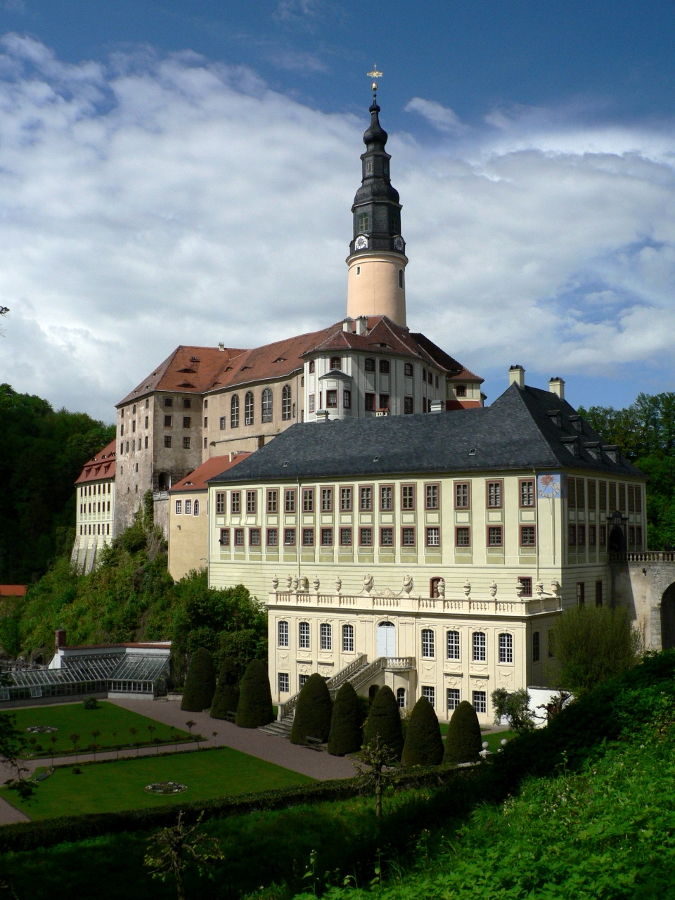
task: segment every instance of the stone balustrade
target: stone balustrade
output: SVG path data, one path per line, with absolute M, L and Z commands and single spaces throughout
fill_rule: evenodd
M 622 563 L 633 564 L 659 562 L 675 562 L 675 551 L 639 551 L 637 552 L 611 553 L 609 559 L 610 563 Z

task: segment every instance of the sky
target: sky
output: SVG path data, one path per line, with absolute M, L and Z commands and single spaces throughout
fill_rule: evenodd
M 408 322 L 484 378 L 489 403 L 506 388 L 508 365 L 523 364 L 527 383 L 544 387 L 552 374 L 564 377 L 572 404 L 626 406 L 641 392 L 675 391 L 675 6 L 664 2 L 499 2 L 276 0 L 244 3 L 217 0 L 0 0 L 0 306 L 9 307 L 0 338 L 0 381 L 110 422 L 115 404 L 180 344 L 247 347 L 336 323 L 346 314 L 346 258 L 370 95 L 367 73 L 375 63 L 381 72 L 379 99 L 392 157 L 392 181 L 402 197 L 402 232 L 406 240 Z

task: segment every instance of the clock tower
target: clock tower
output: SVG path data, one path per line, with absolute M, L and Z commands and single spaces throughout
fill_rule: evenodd
M 379 123 L 380 108 L 377 102 L 377 83 L 373 81 L 373 103 L 370 108 L 371 122 L 363 137 L 367 150 L 361 155 L 362 167 L 362 183 L 356 194 L 352 208 L 353 218 L 353 239 L 350 244 L 350 254 L 346 261 L 348 265 L 348 288 L 347 315 L 351 317 L 384 315 L 401 326 L 406 327 L 405 270 L 408 260 L 405 254 L 405 243 L 401 235 L 401 206 L 398 193 L 390 181 L 390 156 L 385 149 L 388 136 Z M 374 77 L 382 73 L 368 73 Z

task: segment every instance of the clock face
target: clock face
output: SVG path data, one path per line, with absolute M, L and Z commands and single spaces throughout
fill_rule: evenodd
M 402 238 L 403 237 L 397 236 L 394 239 L 394 245 L 395 249 L 399 251 L 403 251 L 404 247 L 404 242 Z
M 368 241 L 366 237 L 362 235 L 357 237 L 355 244 L 355 249 L 359 250 L 367 248 L 368 244 Z

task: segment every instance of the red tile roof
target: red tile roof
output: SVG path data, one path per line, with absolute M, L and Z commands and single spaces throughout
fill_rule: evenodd
M 0 597 L 21 596 L 25 596 L 27 592 L 27 585 L 0 585 Z
M 251 455 L 248 451 L 236 454 L 230 461 L 229 456 L 216 456 L 209 459 L 171 488 L 170 492 L 208 490 L 208 480 L 228 470 Z
M 85 464 L 75 484 L 89 483 L 114 478 L 115 472 L 116 446 L 116 440 L 114 439 Z

